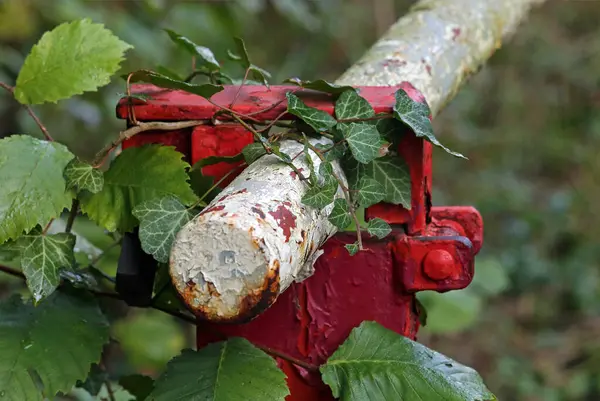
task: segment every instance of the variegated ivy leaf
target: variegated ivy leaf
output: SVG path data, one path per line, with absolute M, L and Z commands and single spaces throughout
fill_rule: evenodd
M 247 164 L 250 165 L 259 158 L 266 154 L 266 151 L 261 143 L 255 142 L 246 146 L 242 151 L 242 153 Z
M 133 209 L 133 215 L 140 221 L 139 232 L 139 236 L 142 248 L 145 252 L 152 255 L 158 261 L 164 263 L 168 262 L 172 245 L 178 231 L 197 214 L 190 210 L 184 205 L 174 196 L 166 196 L 168 197 L 157 198 L 141 203 Z
M 74 158 L 67 165 L 63 173 L 66 183 L 67 188 L 73 188 L 79 191 L 86 190 L 92 193 L 96 193 L 102 190 L 104 179 L 102 171 L 96 169 L 92 166 L 79 160 L 78 158 Z
M 337 120 L 352 119 L 363 119 L 375 116 L 375 112 L 367 100 L 362 97 L 354 90 L 347 90 L 340 95 L 335 104 L 335 112 Z
M 417 137 L 422 137 L 433 144 L 443 149 L 454 156 L 467 159 L 462 154 L 455 152 L 447 148 L 438 141 L 434 134 L 432 125 L 429 117 L 431 113 L 428 105 L 424 102 L 414 102 L 403 89 L 399 89 L 395 94 L 396 102 L 393 108 L 395 118 L 403 122 L 411 128 Z
M 378 203 L 382 201 L 386 194 L 385 188 L 378 182 L 371 178 L 366 177 L 362 177 L 359 182 L 357 187 L 358 191 L 356 197 L 361 207 L 368 207 Z
M 339 198 L 334 201 L 334 206 L 328 218 L 329 222 L 341 230 L 346 229 L 351 223 L 351 218 L 346 200 L 342 198 Z
M 377 129 L 372 124 L 360 123 L 350 123 L 347 130 L 344 133 L 346 141 L 355 159 L 361 163 L 365 164 L 370 162 L 380 156 L 380 149 L 384 142 L 381 138 Z
M 301 200 L 303 204 L 319 209 L 321 209 L 327 206 L 333 202 L 335 195 L 337 191 L 337 187 L 331 185 L 320 188 L 318 187 L 313 187 L 308 190 L 304 195 Z
M 359 250 L 359 246 L 357 242 L 356 242 L 352 244 L 346 244 L 345 247 L 351 256 L 354 256 Z
M 287 92 L 286 95 L 288 103 L 288 112 L 300 118 L 318 132 L 326 131 L 334 127 L 337 123 L 336 119 L 327 113 L 321 110 L 307 106 L 303 101 L 291 92 Z
M 367 229 L 369 234 L 378 238 L 383 238 L 387 236 L 392 230 L 388 223 L 378 217 L 368 221 Z

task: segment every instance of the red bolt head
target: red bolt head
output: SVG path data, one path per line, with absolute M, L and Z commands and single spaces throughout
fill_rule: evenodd
M 449 252 L 445 250 L 438 249 L 428 252 L 424 259 L 423 263 L 424 273 L 430 278 L 434 280 L 443 280 L 449 277 L 453 273 L 455 264 L 453 257 Z

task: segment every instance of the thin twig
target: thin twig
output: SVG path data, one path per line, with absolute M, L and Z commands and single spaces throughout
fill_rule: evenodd
M 240 86 L 239 87 L 229 107 L 229 108 L 233 108 L 234 105 L 237 100 L 239 95 L 247 80 L 250 70 L 250 68 L 247 68 L 246 70 Z
M 16 269 L 7 266 L 1 265 L 0 266 L 0 271 L 10 275 L 18 278 L 25 279 L 25 278 L 24 274 L 20 271 Z
M 44 235 L 46 235 L 51 226 L 54 221 L 54 219 L 51 219 L 47 224 L 43 230 L 42 233 Z
M 285 111 L 281 112 L 278 116 L 267 125 L 265 127 L 258 131 L 256 132 L 262 133 L 270 129 L 273 125 L 277 124 L 278 120 L 279 120 L 285 115 L 288 113 L 286 109 Z
M 304 368 L 310 371 L 319 371 L 319 366 L 303 361 L 281 352 L 258 344 L 253 344 L 258 348 L 270 355 L 287 361 Z
M 65 230 L 66 233 L 70 233 L 77 215 L 79 207 L 79 200 L 75 197 L 72 202 L 72 204 L 68 219 L 66 223 Z
M 53 142 L 54 140 L 46 128 L 41 122 L 40 120 L 29 105 L 22 105 L 35 122 L 42 132 L 47 141 Z M 0 87 L 6 90 L 14 95 L 14 87 L 0 82 Z
M 226 179 L 231 175 L 238 171 L 241 168 L 245 168 L 248 164 L 244 163 L 229 171 L 215 183 L 191 206 L 187 209 L 191 209 L 201 204 L 204 199 L 216 188 Z

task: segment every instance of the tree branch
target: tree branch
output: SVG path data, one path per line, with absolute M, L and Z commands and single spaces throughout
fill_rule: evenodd
M 46 128 L 41 122 L 33 110 L 29 105 L 22 105 L 35 122 L 42 132 L 47 141 L 53 142 L 54 140 Z M 14 95 L 14 88 L 14 87 L 8 85 L 0 82 L 0 87 L 6 90 Z

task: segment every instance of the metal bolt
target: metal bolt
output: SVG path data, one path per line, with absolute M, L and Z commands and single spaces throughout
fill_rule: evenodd
M 430 278 L 434 280 L 443 280 L 449 277 L 453 273 L 455 264 L 453 256 L 448 251 L 440 249 L 434 250 L 427 253 L 424 259 L 423 264 L 424 273 Z

